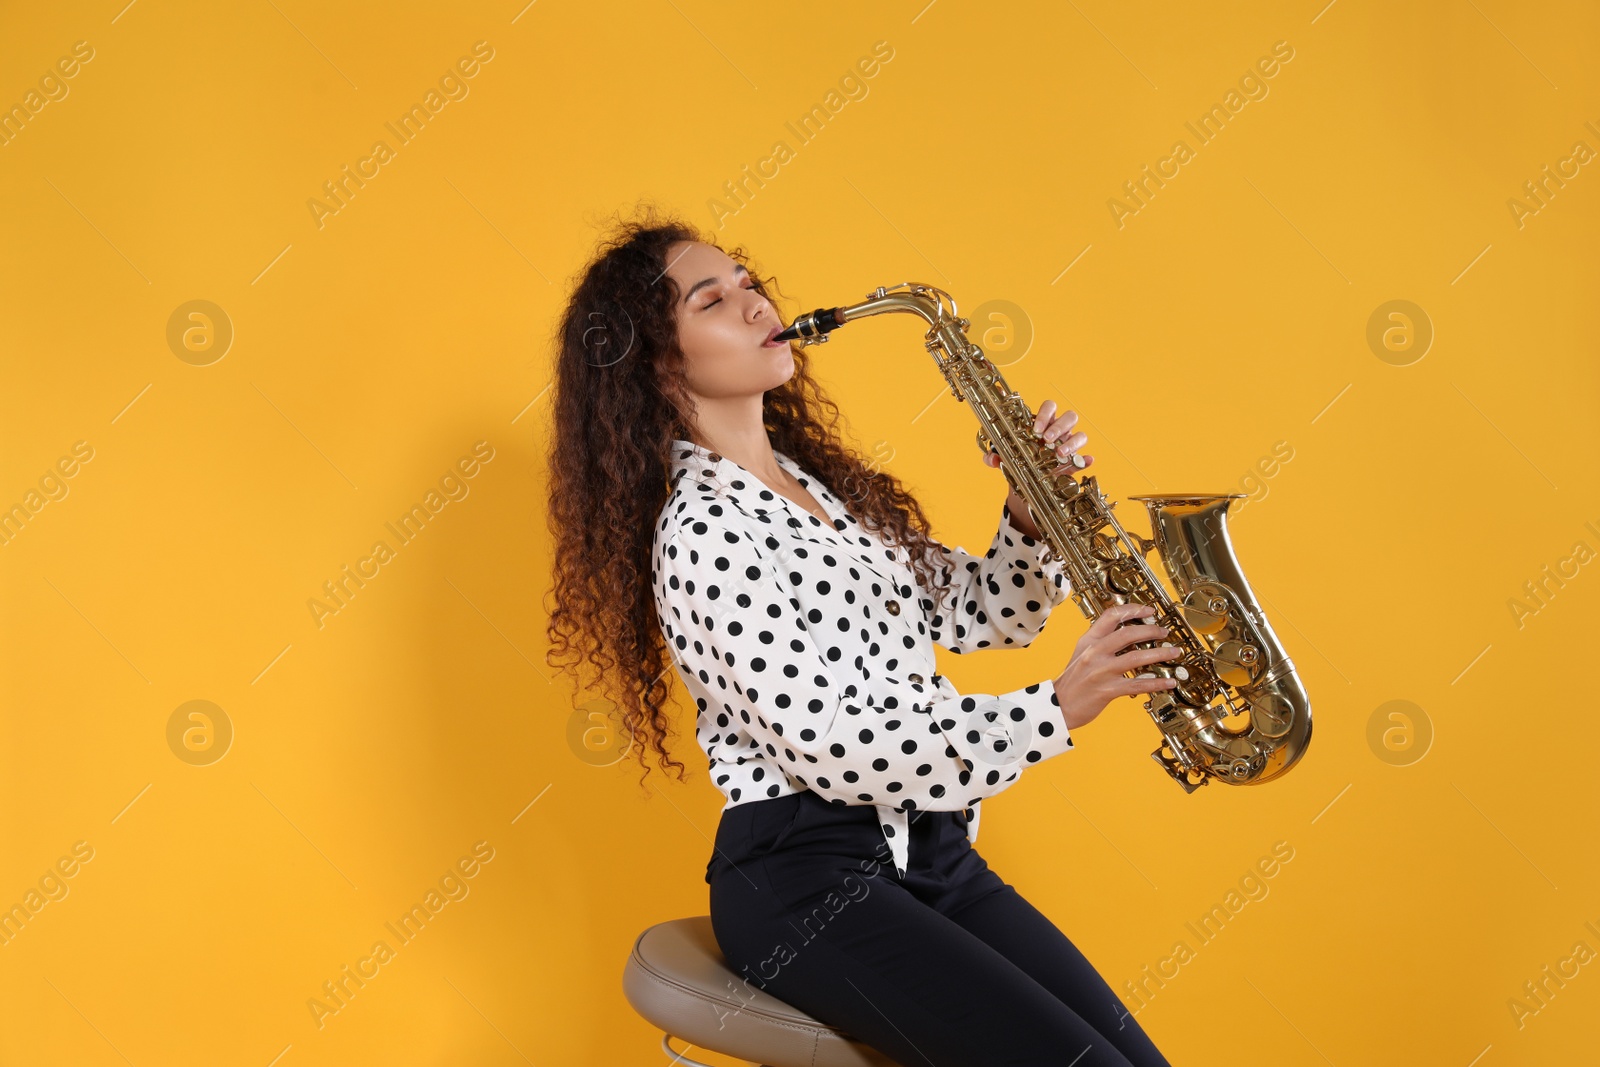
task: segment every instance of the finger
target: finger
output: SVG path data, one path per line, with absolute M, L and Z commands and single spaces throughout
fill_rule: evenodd
M 1056 450 L 1055 455 L 1061 464 L 1060 470 L 1076 471 L 1087 467 L 1090 462 L 1089 458 L 1071 450 Z
M 1153 616 L 1140 616 L 1115 626 L 1104 640 L 1104 647 L 1114 650 L 1120 650 L 1136 643 L 1163 639 L 1169 635 L 1165 631 L 1165 627 L 1160 626 Z
M 1043 434 L 1046 428 L 1050 423 L 1050 419 L 1056 409 L 1056 402 L 1052 399 L 1043 403 L 1036 415 L 1034 426 L 1034 434 L 1039 435 Z
M 1108 634 L 1124 623 L 1139 617 L 1153 618 L 1156 610 L 1148 605 L 1132 603 L 1109 606 L 1094 623 L 1090 630 L 1098 630 L 1100 635 Z
M 1124 695 L 1133 695 L 1164 690 L 1174 689 L 1178 683 L 1175 679 L 1165 678 L 1150 674 L 1144 674 L 1128 680 L 1125 684 Z
M 1170 636 L 1170 632 L 1166 626 L 1130 624 L 1115 631 L 1111 639 L 1112 647 L 1122 650 L 1127 650 L 1133 645 L 1138 643 L 1163 640 Z M 1117 654 L 1131 654 L 1131 652 L 1120 652 Z
M 1067 435 L 1058 435 L 1052 440 L 1049 436 L 1051 431 L 1047 431 L 1046 443 L 1052 443 L 1057 453 L 1063 455 L 1078 451 L 1086 444 L 1088 439 L 1086 434 L 1080 431 Z
M 1182 658 L 1183 650 L 1175 645 L 1169 647 L 1161 647 L 1150 649 L 1135 649 L 1122 654 L 1126 658 L 1120 662 L 1133 663 L 1142 666 Z
M 1072 444 L 1065 441 L 1058 441 L 1054 447 L 1054 453 L 1064 460 L 1070 461 L 1070 457 L 1074 454 L 1081 445 Z
M 1132 644 L 1145 641 L 1162 640 L 1170 636 L 1170 631 L 1166 626 L 1158 624 L 1147 618 L 1140 618 L 1126 624 L 1115 630 L 1113 637 L 1115 647 L 1122 648 Z
M 1079 418 L 1078 413 L 1072 410 L 1068 410 L 1052 421 L 1045 433 L 1045 439 L 1054 440 L 1062 437 L 1072 430 Z

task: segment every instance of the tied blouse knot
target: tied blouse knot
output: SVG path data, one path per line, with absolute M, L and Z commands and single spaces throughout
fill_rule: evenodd
M 1072 586 L 1049 546 L 1012 528 L 1008 503 L 985 556 L 937 544 L 936 572 L 951 576 L 939 602 L 917 584 L 908 545 L 891 548 L 857 522 L 828 488 L 780 451 L 774 458 L 818 500 L 832 520 L 831 526 L 769 488 L 734 461 L 681 438 L 672 444 L 672 491 L 659 516 L 652 549 L 652 579 L 660 624 L 679 672 L 698 707 L 696 732 L 715 783 L 729 799 L 723 808 L 809 789 L 834 804 L 873 804 L 898 874 L 905 876 L 910 811 L 968 811 L 968 841 L 977 841 L 979 801 L 1009 788 L 1026 767 L 1074 747 L 1053 689 L 1053 676 L 1003 694 L 961 693 L 936 670 L 935 643 L 955 653 L 1028 646 Z

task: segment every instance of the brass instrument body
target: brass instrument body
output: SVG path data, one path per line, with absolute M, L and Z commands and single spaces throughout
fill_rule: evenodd
M 864 316 L 901 312 L 919 315 L 928 325 L 925 343 L 957 400 L 967 403 L 979 420 L 979 447 L 999 453 L 1006 480 L 1027 505 L 1049 551 L 1064 562 L 1074 602 L 1091 622 L 1114 604 L 1139 603 L 1155 608 L 1156 622 L 1170 629 L 1167 640 L 1185 649 L 1181 659 L 1148 665 L 1142 673 L 1178 679 L 1176 688 L 1149 693 L 1144 706 L 1164 738 L 1152 756 L 1188 794 L 1214 778 L 1232 784 L 1260 784 L 1283 775 L 1301 758 L 1311 738 L 1311 707 L 1294 667 L 1259 606 L 1234 553 L 1227 525 L 1228 506 L 1244 494 L 1154 494 L 1132 497 L 1146 505 L 1153 536 L 1146 538 L 1124 530 L 1092 474 L 1079 481 L 1061 463 L 1053 447 L 1032 434 L 1036 415 L 1006 383 L 1000 371 L 967 336 L 954 300 L 942 290 L 916 282 L 875 289 L 864 302 L 803 314 L 778 337 L 810 345 L 828 341 L 828 332 Z M 1171 589 L 1162 583 L 1144 558 L 1154 548 Z

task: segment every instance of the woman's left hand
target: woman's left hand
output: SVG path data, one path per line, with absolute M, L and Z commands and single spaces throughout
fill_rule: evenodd
M 1035 435 L 1045 442 L 1054 444 L 1056 453 L 1064 461 L 1054 472 L 1085 469 L 1093 460 L 1092 456 L 1083 453 L 1084 468 L 1078 468 L 1067 459 L 1086 444 L 1087 436 L 1083 431 L 1071 432 L 1078 421 L 1078 413 L 1070 410 L 1056 416 L 1057 403 L 1052 399 L 1044 402 L 1039 409 L 1033 427 Z M 1031 518 L 1027 505 L 1020 495 L 1013 491 L 1007 500 L 1012 524 L 1021 532 L 1037 540 L 1041 535 Z M 985 465 L 996 468 L 1000 467 L 1000 457 L 995 451 L 985 455 Z

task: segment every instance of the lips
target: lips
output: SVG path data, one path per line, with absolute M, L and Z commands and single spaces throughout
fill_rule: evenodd
M 773 327 L 766 338 L 762 343 L 763 347 L 782 347 L 782 342 L 775 343 L 772 339 L 782 332 L 783 328 L 781 324 Z

